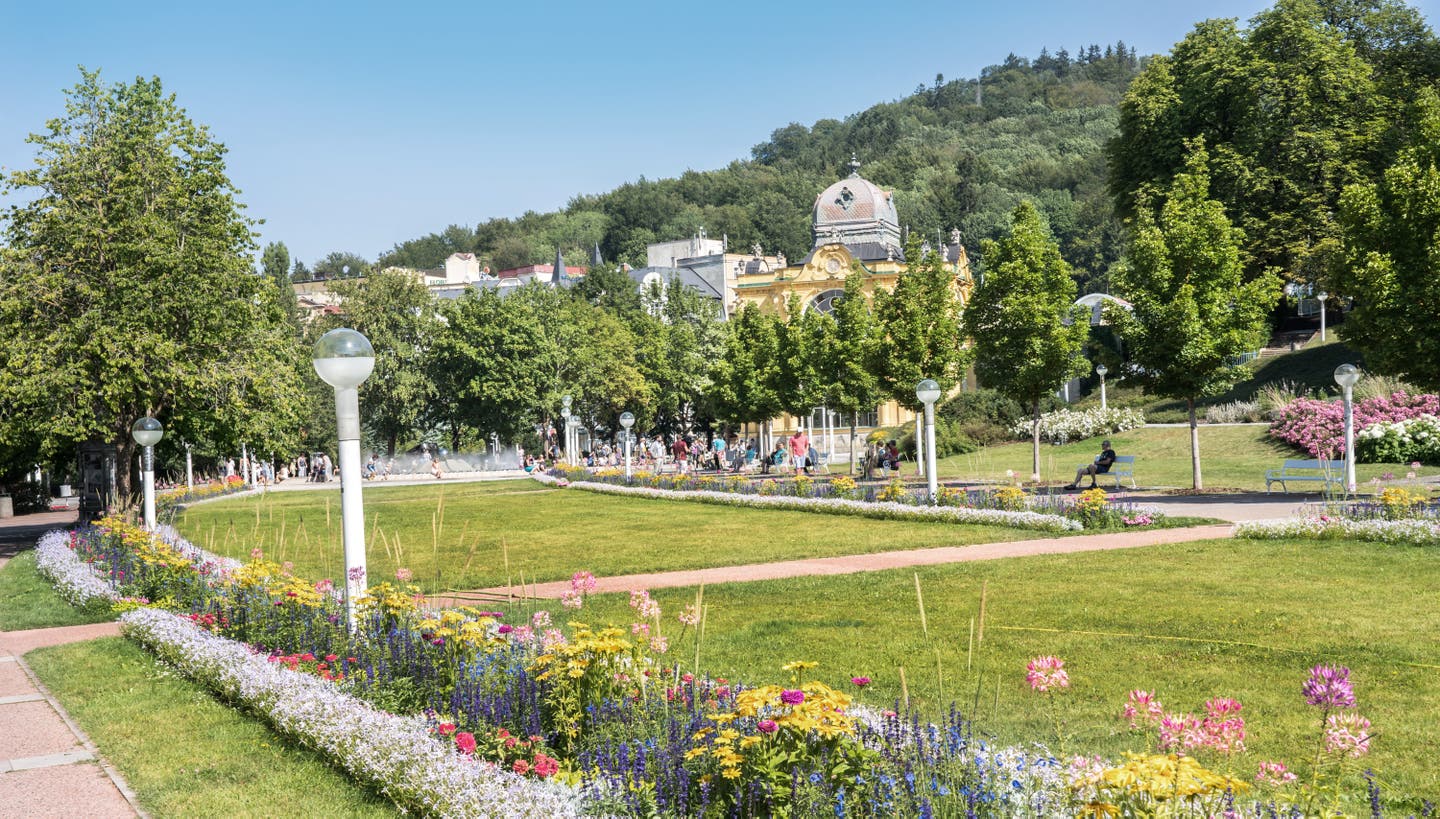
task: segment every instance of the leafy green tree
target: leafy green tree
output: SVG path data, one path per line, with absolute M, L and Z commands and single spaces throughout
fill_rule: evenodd
M 827 379 L 825 403 L 850 419 L 850 472 L 855 473 L 857 459 L 856 432 L 859 413 L 874 410 L 880 395 L 879 381 L 872 368 L 878 336 L 878 327 L 864 292 L 865 273 L 857 264 L 845 279 L 844 296 L 836 302 L 832 315 L 834 330 L 828 344 L 821 352 Z
M 773 371 L 771 389 L 776 396 L 779 408 L 803 423 L 813 408 L 822 398 L 820 386 L 821 378 L 815 369 L 818 359 L 816 348 L 824 344 L 826 330 L 834 324 L 828 323 L 828 318 L 806 308 L 799 295 L 792 292 L 788 298 L 785 321 L 779 325 L 777 340 L 777 365 Z
M 594 305 L 607 310 L 628 323 L 637 320 L 644 310 L 638 284 L 616 265 L 599 265 L 590 268 L 585 275 L 570 291 L 578 297 Z
M 98 72 L 82 71 L 81 81 L 67 92 L 66 111 L 28 139 L 38 148 L 35 166 L 4 176 L 3 187 L 25 201 L 5 210 L 0 255 L 0 445 L 17 441 L 38 448 L 36 460 L 57 460 L 80 441 L 96 438 L 117 444 L 122 467 L 117 474 L 120 491 L 128 495 L 134 446 L 129 429 L 137 418 L 153 414 L 167 426 L 161 450 L 207 440 L 222 452 L 234 452 L 242 440 L 263 451 L 288 448 L 299 426 L 301 351 L 277 303 L 273 281 L 252 273 L 253 234 L 224 167 L 225 150 L 204 127 L 190 120 L 157 78 L 104 86 Z
M 279 308 L 294 326 L 296 335 L 300 335 L 300 309 L 292 285 L 290 274 L 291 264 L 288 249 L 282 241 L 267 244 L 262 254 L 261 268 L 266 277 L 270 279 L 276 290 L 276 297 Z
M 1269 271 L 1245 282 L 1241 257 L 1242 233 L 1230 223 L 1220 202 L 1209 198 L 1208 154 L 1201 143 L 1193 146 L 1184 169 L 1170 185 L 1158 214 L 1143 203 L 1138 213 L 1127 263 L 1117 272 L 1117 284 L 1134 311 L 1114 310 L 1109 315 L 1129 354 L 1131 374 L 1149 393 L 1186 400 L 1191 434 L 1193 487 L 1203 488 L 1196 411 L 1197 399 L 1225 391 L 1246 373 L 1237 363 L 1241 356 L 1262 346 L 1268 333 L 1267 316 L 1279 297 L 1279 278 Z
M 340 251 L 334 251 L 313 264 L 313 276 L 317 279 L 337 279 L 360 278 L 370 275 L 373 268 L 369 262 L 357 254 Z
M 717 304 L 673 278 L 667 287 L 649 294 L 650 306 L 655 315 L 641 317 L 633 326 L 638 337 L 637 363 L 649 386 L 657 423 L 662 430 L 687 433 L 708 422 L 710 417 L 705 399 L 709 391 L 711 366 L 721 355 L 724 345 L 724 331 Z
M 292 282 L 310 282 L 314 280 L 314 275 L 302 261 L 296 260 L 290 277 Z
M 1342 326 L 1342 337 L 1364 354 L 1367 366 L 1432 389 L 1440 389 L 1440 338 L 1435 331 L 1436 305 L 1440 305 L 1440 189 L 1440 98 L 1433 89 L 1421 92 L 1413 117 L 1416 122 L 1409 140 L 1380 180 L 1356 185 L 1346 190 L 1341 202 L 1341 219 L 1345 237 L 1343 263 L 1336 277 L 1344 292 L 1355 297 L 1355 306 Z
M 408 437 L 417 430 L 433 395 L 433 385 L 426 358 L 436 330 L 434 299 L 423 283 L 397 270 L 369 274 L 365 278 L 335 281 L 330 288 L 341 300 L 342 315 L 331 318 L 326 326 L 347 326 L 364 334 L 375 349 L 375 370 L 360 388 L 362 420 L 375 437 L 384 443 L 388 455 L 393 456 L 402 437 Z
M 427 369 L 435 378 L 434 414 L 452 428 L 452 448 L 458 448 L 461 427 L 466 425 L 482 435 L 493 432 L 506 442 L 520 438 L 539 417 L 542 396 L 546 393 L 547 380 L 560 350 L 548 345 L 539 318 L 515 300 L 505 300 L 492 290 L 469 291 L 456 300 L 443 303 L 439 311 L 444 320 L 438 325 L 427 360 Z
M 1074 305 L 1077 290 L 1069 269 L 1034 206 L 1026 201 L 1015 210 L 1010 234 L 998 242 L 986 242 L 982 250 L 985 258 L 985 273 L 964 312 L 964 330 L 972 341 L 975 371 L 980 383 L 1016 400 L 1030 412 L 1032 420 L 1032 476 L 1040 474 L 1040 404 L 1067 380 L 1086 373 L 1089 364 L 1080 355 L 1089 333 L 1088 310 Z
M 764 312 L 756 304 L 748 303 L 726 326 L 724 351 L 712 370 L 710 381 L 709 402 L 719 420 L 737 424 L 766 424 L 782 411 L 774 388 L 778 363 L 778 334 L 781 328 L 777 318 Z M 768 446 L 768 440 L 761 440 L 761 446 Z
M 958 382 L 964 357 L 961 321 L 962 305 L 954 271 L 950 270 L 938 253 L 922 253 L 919 238 L 912 235 L 905 250 L 909 266 L 898 278 L 892 291 L 877 294 L 874 304 L 879 341 L 873 347 L 871 370 L 875 374 L 881 394 L 916 412 L 923 410 L 915 395 L 916 384 L 927 377 L 936 380 L 947 395 Z
M 1241 32 L 1231 20 L 1204 21 L 1167 56 L 1152 59 L 1122 101 L 1119 135 L 1109 145 L 1112 190 L 1121 213 L 1134 214 L 1142 201 L 1163 196 L 1171 179 L 1185 168 L 1188 140 L 1202 137 L 1209 149 L 1213 193 L 1246 237 L 1241 249 L 1248 278 L 1275 268 L 1293 280 L 1320 282 L 1339 252 L 1339 226 L 1334 217 L 1344 186 L 1377 176 L 1393 154 L 1395 122 L 1416 88 L 1440 77 L 1439 45 L 1417 11 L 1396 0 L 1279 0 Z

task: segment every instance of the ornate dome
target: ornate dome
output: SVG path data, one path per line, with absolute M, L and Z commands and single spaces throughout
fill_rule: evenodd
M 852 159 L 850 176 L 836 182 L 824 190 L 816 199 L 813 216 L 814 247 L 836 242 L 848 245 L 876 244 L 882 247 L 898 247 L 900 234 L 897 214 L 892 193 L 885 191 L 858 175 L 859 164 Z

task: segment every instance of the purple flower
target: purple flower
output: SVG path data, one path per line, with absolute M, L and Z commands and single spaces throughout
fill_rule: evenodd
M 352 583 L 357 583 L 363 581 L 365 578 L 366 573 L 364 567 L 354 567 L 348 570 L 347 575 L 349 579 Z
M 774 720 L 768 719 L 762 719 L 757 724 L 757 729 L 761 732 L 767 734 L 772 734 L 776 732 L 779 726 Z
M 802 704 L 805 700 L 805 693 L 801 690 L 792 690 L 788 689 L 782 691 L 780 698 L 783 703 L 789 705 L 797 705 Z
M 1348 666 L 1334 667 L 1319 665 L 1311 669 L 1311 677 L 1302 685 L 1302 691 L 1308 703 L 1314 706 L 1328 709 L 1354 707 L 1356 703 L 1353 687 L 1348 678 L 1349 674 Z

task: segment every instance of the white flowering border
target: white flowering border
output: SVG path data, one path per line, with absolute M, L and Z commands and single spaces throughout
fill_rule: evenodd
M 37 571 L 49 580 L 63 599 L 76 607 L 85 607 L 96 601 L 112 603 L 119 599 L 119 595 L 112 585 L 98 573 L 94 566 L 83 561 L 70 546 L 70 533 L 62 530 L 53 530 L 41 536 L 35 548 Z
M 1234 530 L 1234 537 L 1257 539 L 1291 539 L 1298 538 L 1320 540 L 1348 539 L 1391 544 L 1440 545 L 1440 522 L 1416 519 L 1400 520 L 1357 520 L 1339 517 L 1321 516 L 1311 517 L 1254 521 L 1238 523 Z
M 338 689 L 334 683 L 272 663 L 238 642 L 208 632 L 186 619 L 162 610 L 141 607 L 122 616 L 122 631 L 188 677 L 226 699 L 259 714 L 277 730 L 328 758 L 356 780 L 372 786 L 401 807 L 428 815 L 462 817 L 578 816 L 581 812 L 579 791 L 559 783 L 527 779 L 492 764 L 465 758 L 429 733 L 423 718 L 390 715 Z
M 957 507 L 912 506 L 896 502 L 877 501 L 873 502 L 833 498 L 806 498 L 772 495 L 752 495 L 704 490 L 669 490 L 646 487 L 636 487 L 586 481 L 567 481 L 564 486 L 595 492 L 670 500 L 678 500 L 729 506 L 739 506 L 850 515 L 890 520 L 905 520 L 994 525 L 1050 532 L 1082 531 L 1084 527 L 1078 522 L 1061 516 L 1027 511 L 1011 511 Z M 557 485 L 561 479 L 540 473 L 532 473 L 530 477 L 549 485 Z

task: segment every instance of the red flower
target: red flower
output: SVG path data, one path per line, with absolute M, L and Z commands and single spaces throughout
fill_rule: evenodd
M 442 736 L 449 736 L 455 733 L 457 728 L 453 723 L 443 723 L 438 726 L 438 733 Z
M 547 778 L 558 772 L 559 765 L 557 760 L 542 753 L 537 753 L 535 756 L 533 771 L 538 777 Z
M 473 753 L 476 747 L 476 741 L 472 733 L 466 732 L 460 732 L 455 735 L 455 742 L 457 747 L 462 753 L 469 754 Z
M 529 773 L 530 769 L 530 764 L 524 759 L 514 761 L 512 768 L 515 773 L 523 775 Z

